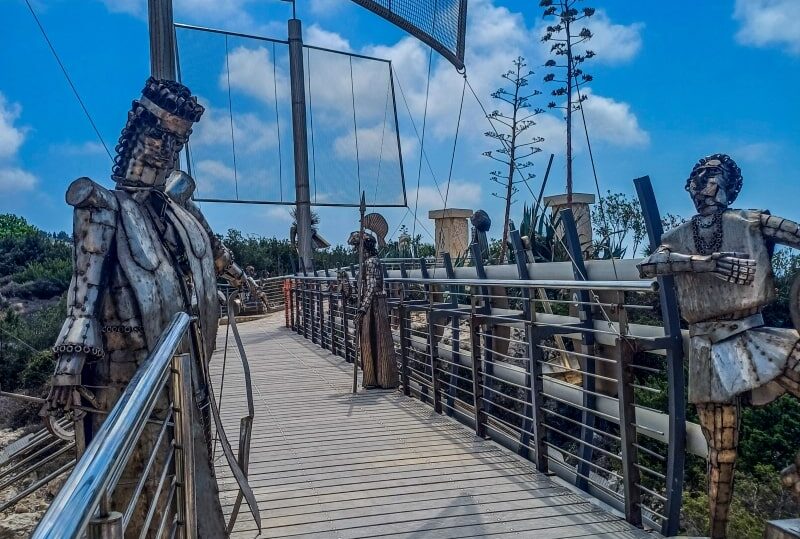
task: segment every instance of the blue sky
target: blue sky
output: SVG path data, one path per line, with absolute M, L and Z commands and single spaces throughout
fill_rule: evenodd
M 730 153 L 742 168 L 746 183 L 737 204 L 800 220 L 794 201 L 800 198 L 800 107 L 794 94 L 800 80 L 800 2 L 793 0 L 760 0 L 641 2 L 622 0 L 586 1 L 599 10 L 590 26 L 595 35 L 590 46 L 598 54 L 585 69 L 594 75 L 585 108 L 601 189 L 633 193 L 632 178 L 651 175 L 662 210 L 687 215 L 693 210 L 682 184 L 697 158 L 712 152 Z M 84 175 L 110 187 L 110 161 L 66 83 L 23 0 L 0 0 L 0 18 L 7 23 L 0 39 L 0 203 L 0 212 L 17 212 L 45 230 L 70 230 L 72 213 L 62 197 L 71 180 Z M 409 118 L 421 126 L 424 109 L 428 48 L 347 0 L 298 0 L 298 14 L 303 19 L 306 43 L 390 59 L 406 95 L 411 115 L 398 95 L 398 112 L 410 212 L 397 208 L 385 211 L 392 231 L 402 222 L 412 229 L 414 205 L 418 198 L 418 233 L 433 229 L 426 212 L 443 206 L 463 79 L 442 59 L 433 59 L 425 147 L 434 174 L 423 165 L 418 196 L 419 144 Z M 32 3 L 112 153 L 132 99 L 138 96 L 149 69 L 145 0 L 36 0 Z M 541 82 L 547 53 L 539 41 L 543 24 L 537 2 L 526 0 L 470 0 L 466 63 L 469 80 L 487 107 L 496 108 L 489 95 L 517 55 L 525 56 L 534 72 L 531 85 L 546 92 L 533 104 L 546 107 L 551 87 Z M 447 202 L 448 207 L 484 208 L 499 221 L 502 203 L 491 195 L 496 186 L 487 180 L 493 164 L 480 154 L 495 147 L 482 133 L 489 127 L 474 99 L 467 95 Z M 175 0 L 175 21 L 284 39 L 291 6 L 277 0 Z M 237 228 L 249 233 L 286 236 L 290 220 L 285 208 L 274 206 L 237 206 L 207 203 L 202 206 L 216 231 Z M 536 159 L 532 189 L 537 192 L 549 152 L 557 154 L 547 191 L 548 195 L 563 191 L 564 166 L 563 121 L 550 113 L 537 117 L 538 125 L 529 132 L 546 138 Z M 274 151 L 269 112 L 250 102 L 251 121 L 236 126 L 241 139 L 263 163 Z M 356 222 L 355 210 L 320 208 L 322 233 L 335 243 L 343 241 Z M 577 191 L 595 192 L 580 124 L 576 137 L 575 178 Z M 207 148 L 204 156 L 208 185 L 230 188 L 230 165 Z M 237 89 L 252 96 L 263 86 L 258 63 L 243 66 Z M 321 169 L 336 150 L 333 138 L 325 138 L 316 148 Z M 518 219 L 530 196 L 523 186 L 511 214 Z M 221 66 L 209 65 L 209 88 L 219 78 Z M 204 119 L 210 131 L 215 126 L 213 113 Z M 270 194 L 271 186 L 255 186 Z

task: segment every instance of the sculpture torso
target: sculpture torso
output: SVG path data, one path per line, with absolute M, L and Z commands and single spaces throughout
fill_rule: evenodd
M 768 245 L 761 230 L 760 212 L 743 210 L 728 210 L 722 214 L 723 236 L 720 251 L 744 253 L 756 261 L 755 276 L 753 282 L 748 285 L 740 285 L 726 282 L 708 273 L 683 272 L 675 274 L 677 293 L 682 316 L 690 323 L 719 319 L 735 313 L 759 309 L 772 302 L 775 296 L 773 276 Z M 695 245 L 691 222 L 687 222 L 665 233 L 662 238 L 662 245 L 675 253 L 690 254 L 700 254 Z

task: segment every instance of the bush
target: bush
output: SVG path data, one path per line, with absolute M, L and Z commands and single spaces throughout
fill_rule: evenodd
M 751 474 L 737 470 L 735 474 L 734 497 L 731 507 L 728 534 L 729 539 L 759 539 L 764 536 L 765 521 L 780 518 L 793 518 L 800 508 L 791 496 L 781 485 L 778 469 L 766 464 L 756 465 Z M 685 493 L 683 508 L 683 524 L 688 535 L 700 536 L 707 535 L 709 526 L 708 499 L 705 492 L 694 491 Z

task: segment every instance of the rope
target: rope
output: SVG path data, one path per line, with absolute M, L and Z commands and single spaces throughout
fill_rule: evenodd
M 14 339 L 30 350 L 36 353 L 41 352 L 35 348 L 20 338 L 4 328 L 0 325 L 0 331 L 1 331 L 10 337 Z
M 423 158 L 425 133 L 426 131 L 427 115 L 429 100 L 430 78 L 432 66 L 432 59 L 433 49 L 430 47 L 429 56 L 429 60 L 427 73 L 426 88 L 424 112 L 423 116 L 422 133 L 420 145 L 420 153 L 418 169 L 418 174 L 416 190 L 414 214 L 415 221 L 412 228 L 412 239 L 416 237 L 416 225 L 418 221 L 417 217 L 420 182 L 421 178 L 421 173 Z
M 388 113 L 389 96 L 391 89 L 391 78 L 389 78 L 386 95 L 384 114 L 384 121 L 382 129 L 380 149 L 375 188 L 373 201 L 377 202 L 377 196 L 380 180 L 380 176 L 382 164 L 382 156 L 384 144 L 387 121 Z
M 576 80 L 576 90 L 578 97 L 579 107 L 583 123 L 587 146 L 589 155 L 599 203 L 601 207 L 601 212 L 605 226 L 608 230 L 608 222 L 607 217 L 604 211 L 602 211 L 602 196 L 600 191 L 599 182 L 594 161 L 592 148 L 589 137 L 587 124 L 584 109 L 582 105 L 582 97 L 579 84 Z M 614 272 L 615 278 L 619 279 L 613 255 L 610 259 L 612 263 L 612 267 Z
M 50 50 L 58 64 L 68 83 L 72 91 L 95 133 L 112 162 L 114 159 L 79 93 L 70 76 L 65 66 L 62 62 L 32 6 L 29 0 L 24 0 L 42 34 Z
M 487 112 L 487 111 L 474 89 L 469 82 L 465 73 L 465 81 L 482 110 L 487 120 L 496 134 L 499 134 Z M 562 246 L 567 254 L 574 268 L 584 280 L 588 280 L 588 276 L 583 274 L 578 268 L 577 262 L 572 256 L 562 238 L 555 237 Z M 597 305 L 609 325 L 609 328 L 617 334 L 617 336 L 622 337 L 619 330 L 615 330 L 610 317 L 602 305 Z M 534 203 L 539 211 L 543 211 L 540 201 L 534 195 Z M 599 297 L 596 292 L 589 290 L 590 293 L 598 304 L 601 303 Z M 514 162 L 513 167 L 519 171 Z M 615 277 L 616 275 L 616 268 L 614 265 Z M 503 144 L 508 147 L 507 143 Z M 530 191 L 530 186 L 527 187 Z
M 393 66 L 394 77 L 397 82 L 404 104 L 416 136 L 421 143 L 421 138 L 409 106 L 399 77 Z M 444 201 L 444 199 L 432 166 L 426 152 L 422 151 L 429 171 L 433 179 L 441 199 Z
M 283 203 L 282 172 L 282 158 L 281 135 L 277 90 L 276 61 L 275 50 L 275 42 L 272 42 L 272 53 L 273 75 L 274 88 L 275 110 L 276 126 L 278 137 L 278 149 L 279 157 L 278 161 L 279 171 L 279 177 L 280 199 Z
M 306 55 L 307 59 L 306 63 L 308 86 L 309 110 L 311 137 L 312 165 L 312 171 L 314 187 L 314 201 L 317 202 L 316 183 L 316 169 L 315 146 L 313 112 L 312 90 L 310 60 L 310 49 L 306 49 Z
M 236 199 L 239 200 L 238 181 L 238 173 L 237 168 L 235 144 L 234 127 L 232 109 L 232 103 L 230 79 L 228 43 L 228 37 L 226 33 L 225 38 L 225 47 L 226 69 L 227 83 L 230 127 L 232 147 L 232 154 L 234 171 L 235 189 Z
M 359 197 L 362 192 L 360 170 L 360 162 L 358 141 L 357 126 L 355 104 L 354 86 L 352 62 L 352 55 L 349 58 L 349 64 L 351 81 L 351 92 L 353 112 L 354 134 L 355 139 L 356 161 L 357 169 L 358 189 Z
M 464 72 L 464 83 L 462 86 L 462 90 L 458 115 L 452 150 L 445 195 L 444 208 L 446 211 L 447 207 L 452 176 L 460 127 L 462 116 L 464 101 L 466 86 L 466 72 Z M 441 247 L 441 244 L 437 244 L 435 251 L 435 258 L 438 258 Z

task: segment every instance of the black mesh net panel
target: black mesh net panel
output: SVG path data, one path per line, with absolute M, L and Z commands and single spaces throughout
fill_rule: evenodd
M 352 0 L 358 4 L 372 11 L 403 29 L 427 44 L 446 58 L 459 70 L 464 68 L 464 52 L 467 0 Z
M 197 184 L 194 200 L 201 201 L 278 204 L 293 204 L 295 199 L 294 165 L 288 45 L 282 41 L 176 25 L 179 79 L 188 86 L 206 108 L 204 116 L 194 128 L 189 145 L 187 166 Z M 391 64 L 387 61 L 304 46 L 303 53 L 305 74 L 306 110 L 310 194 L 312 205 L 358 206 L 362 189 L 370 206 L 405 206 L 406 200 Z

